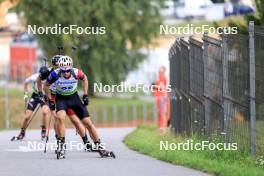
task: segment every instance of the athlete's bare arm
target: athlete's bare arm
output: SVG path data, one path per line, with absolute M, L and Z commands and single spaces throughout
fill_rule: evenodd
M 48 100 L 51 100 L 52 99 L 51 94 L 51 92 L 49 88 L 50 85 L 48 81 L 45 81 L 44 89 L 45 93 L 46 97 L 47 95 Z
M 88 93 L 88 86 L 89 82 L 88 84 L 88 79 L 86 75 L 84 73 L 84 78 L 82 80 L 82 86 L 84 95 L 87 95 Z
M 40 77 L 40 75 L 37 79 L 37 84 L 38 92 L 42 92 L 42 81 Z

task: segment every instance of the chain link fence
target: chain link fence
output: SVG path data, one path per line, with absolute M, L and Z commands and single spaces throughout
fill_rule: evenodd
M 257 26 L 254 33 L 254 25 L 250 26 L 249 35 L 225 35 L 214 37 L 205 34 L 201 37 L 177 38 L 175 42 L 170 49 L 169 55 L 170 63 L 170 81 L 173 90 L 171 96 L 171 124 L 175 132 L 187 135 L 200 135 L 208 137 L 210 139 L 219 136 L 227 142 L 236 142 L 241 150 L 251 150 L 253 155 L 260 154 L 264 154 L 264 141 L 263 137 L 264 133 L 264 68 L 264 29 Z

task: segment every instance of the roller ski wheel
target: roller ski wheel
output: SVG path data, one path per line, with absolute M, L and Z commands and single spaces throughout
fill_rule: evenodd
M 17 136 L 13 136 L 11 139 L 11 141 L 19 140 L 18 139 L 18 137 Z
M 17 136 L 13 136 L 11 139 L 11 141 L 15 141 L 20 140 L 20 141 L 24 139 L 25 135 L 25 131 L 21 131 L 19 135 Z
M 100 150 L 98 151 L 100 155 L 102 158 L 111 157 L 115 159 L 116 158 L 115 154 L 111 151 L 111 152 L 104 150 Z
M 17 136 L 13 136 L 11 139 L 11 141 L 22 141 L 24 137 Z
M 115 154 L 111 151 L 109 154 L 111 155 L 109 156 L 115 159 L 116 158 Z
M 41 131 L 41 140 L 44 141 L 45 140 L 47 136 L 46 135 L 46 129 L 43 125 Z
M 58 151 L 56 150 L 57 157 L 58 161 L 60 159 L 65 159 L 65 151 L 63 150 Z
M 65 159 L 66 148 L 65 144 L 65 140 L 61 141 L 63 140 L 58 140 L 57 143 L 58 141 L 57 145 L 58 144 L 56 152 L 57 157 L 58 161 L 60 159 Z

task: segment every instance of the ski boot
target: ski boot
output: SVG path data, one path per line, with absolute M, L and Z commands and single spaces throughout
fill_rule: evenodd
M 56 155 L 57 153 L 57 157 L 58 161 L 60 159 L 65 159 L 66 148 L 65 145 L 65 138 L 59 138 L 58 143 L 57 150 Z
M 21 130 L 18 136 L 13 136 L 11 139 L 11 141 L 18 140 L 22 140 L 25 136 L 25 129 L 21 128 Z
M 97 142 L 94 142 L 96 148 L 101 157 L 104 158 L 109 157 L 116 158 L 115 153 L 114 155 L 113 151 L 109 151 L 105 150 L 105 148 L 101 143 L 99 139 Z
M 94 151 L 93 149 L 93 145 L 92 144 L 88 139 L 87 135 L 86 135 L 83 137 L 82 138 L 84 146 L 84 150 L 89 152 Z
M 94 151 L 92 144 L 90 141 L 86 141 L 88 142 L 84 143 L 84 150 L 89 152 Z
M 46 135 L 46 130 L 45 126 L 41 126 L 41 140 L 44 141 L 47 136 Z

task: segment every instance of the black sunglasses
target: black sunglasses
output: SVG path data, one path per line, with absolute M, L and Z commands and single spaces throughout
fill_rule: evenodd
M 62 70 L 61 69 L 62 73 L 68 73 L 72 71 L 70 70 Z

